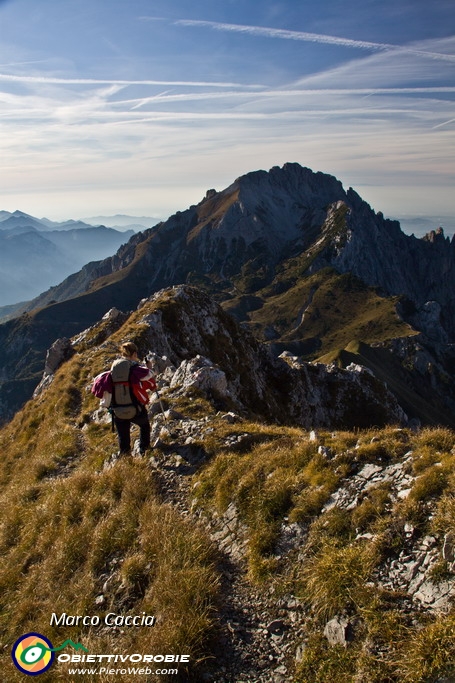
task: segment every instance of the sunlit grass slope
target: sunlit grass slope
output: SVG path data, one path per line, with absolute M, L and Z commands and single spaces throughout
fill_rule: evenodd
M 154 473 L 143 460 L 130 459 L 119 462 L 110 470 L 102 470 L 103 461 L 116 450 L 115 439 L 108 425 L 87 424 L 87 414 L 97 408 L 97 401 L 86 391 L 91 378 L 109 358 L 96 350 L 92 355 L 76 356 L 61 369 L 48 391 L 29 403 L 0 434 L 0 496 L 1 514 L 0 623 L 3 669 L 8 672 L 8 681 L 22 681 L 24 676 L 14 669 L 9 654 L 12 645 L 21 634 L 31 631 L 42 632 L 58 645 L 68 638 L 81 642 L 93 653 L 171 653 L 192 655 L 190 668 L 181 672 L 184 680 L 197 680 L 196 662 L 207 654 L 213 627 L 214 604 L 218 594 L 218 576 L 215 570 L 213 551 L 205 534 L 167 505 L 159 503 Z M 53 612 L 75 615 L 140 614 L 145 613 L 156 616 L 156 627 L 119 630 L 73 627 L 50 628 L 50 619 Z M 68 680 L 55 664 L 49 673 L 41 676 L 42 681 Z
M 341 275 L 332 269 L 326 268 L 313 275 L 295 279 L 292 285 L 282 293 L 267 297 L 261 309 L 251 313 L 250 318 L 255 328 L 262 329 L 273 326 L 281 343 L 300 342 L 303 350 L 307 346 L 307 355 L 314 357 L 338 348 L 343 348 L 354 339 L 359 339 L 366 343 L 383 341 L 396 337 L 416 334 L 411 328 L 398 317 L 396 310 L 397 298 L 387 298 L 378 296 L 374 289 L 368 287 L 355 277 L 349 274 Z
M 355 433 L 321 433 L 315 442 L 297 430 L 277 429 L 260 442 L 266 431 L 257 425 L 255 431 L 259 442 L 247 451 L 226 451 L 214 459 L 199 476 L 195 492 L 197 504 L 204 509 L 215 510 L 221 516 L 232 503 L 248 531 L 247 558 L 251 580 L 262 585 L 266 593 L 273 584 L 275 595 L 294 593 L 303 602 L 306 618 L 303 657 L 295 673 L 295 683 L 402 683 L 429 683 L 455 674 L 455 607 L 441 613 L 430 613 L 406 606 L 405 594 L 381 588 L 374 579 L 377 568 L 389 558 L 396 557 L 403 546 L 405 525 L 410 523 L 418 537 L 433 536 L 440 541 L 455 528 L 455 433 L 445 429 L 424 430 L 418 434 L 392 428 Z M 351 509 L 333 508 L 322 511 L 331 495 L 349 475 L 367 464 L 380 465 L 398 463 L 412 453 L 411 470 L 415 480 L 406 500 L 394 499 L 386 483 L 370 488 Z M 328 620 L 341 613 L 355 624 L 355 638 L 348 646 L 330 645 L 322 632 Z M 284 559 L 278 543 L 282 524 L 298 523 L 304 531 L 304 540 Z M 433 571 L 435 581 L 444 578 L 453 582 L 455 577 L 447 562 L 441 558 Z

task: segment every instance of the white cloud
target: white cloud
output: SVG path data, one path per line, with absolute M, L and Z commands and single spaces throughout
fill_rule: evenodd
M 300 78 L 293 86 L 308 88 L 338 88 L 341 82 L 345 88 L 391 88 L 395 87 L 404 92 L 408 87 L 420 88 L 429 86 L 423 84 L 431 83 L 433 88 L 451 88 L 453 84 L 453 66 L 449 63 L 444 61 L 437 63 L 433 60 L 425 58 L 430 53 L 422 51 L 412 51 L 401 52 L 391 51 L 372 54 L 342 63 L 332 68 Z M 451 51 L 450 59 L 455 60 L 455 36 L 445 39 L 426 41 L 420 44 L 422 48 L 434 50 L 438 49 Z

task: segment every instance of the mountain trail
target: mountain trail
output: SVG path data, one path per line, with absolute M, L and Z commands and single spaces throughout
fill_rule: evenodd
M 298 601 L 290 595 L 276 597 L 272 589 L 256 587 L 248 580 L 244 558 L 223 543 L 220 527 L 222 520 L 203 516 L 200 510 L 192 510 L 190 501 L 193 475 L 196 468 L 182 456 L 174 453 L 153 455 L 149 461 L 156 474 L 158 493 L 163 503 L 171 505 L 184 517 L 192 517 L 196 523 L 204 527 L 217 547 L 218 565 L 221 587 L 221 600 L 216 618 L 218 622 L 218 641 L 214 646 L 213 661 L 209 662 L 201 680 L 208 683 L 284 683 L 290 680 L 295 663 L 296 654 L 302 641 L 302 630 L 296 622 L 300 617 Z

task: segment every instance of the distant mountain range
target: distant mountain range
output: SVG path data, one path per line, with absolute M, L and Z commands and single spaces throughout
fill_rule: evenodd
M 404 216 L 398 217 L 402 230 L 408 234 L 413 234 L 416 236 L 423 236 L 430 231 L 439 227 L 443 228 L 446 233 L 455 233 L 455 216 L 434 215 L 436 216 Z
M 110 258 L 92 262 L 27 305 L 25 315 L 0 326 L 0 345 L 9 341 L 9 353 L 2 359 L 0 399 L 5 417 L 16 409 L 36 384 L 42 369 L 46 350 L 57 337 L 69 337 L 94 324 L 113 306 L 126 312 L 136 308 L 140 300 L 163 288 L 184 283 L 203 289 L 277 354 L 285 350 L 306 360 L 346 366 L 352 363 L 367 366 L 391 388 L 406 413 L 426 423 L 455 425 L 455 393 L 452 380 L 455 362 L 455 238 L 451 242 L 440 228 L 420 239 L 403 233 L 398 222 L 384 219 L 382 213 L 376 213 L 351 187 L 347 192 L 335 177 L 292 164 L 242 175 L 221 193 L 210 189 L 201 202 L 134 236 Z
M 100 260 L 111 254 L 134 233 L 132 229 L 122 232 L 103 226 L 94 227 L 81 221 L 72 220 L 60 223 L 34 217 L 20 211 L 12 212 L 0 211 L 0 306 L 13 305 L 33 298 L 48 287 L 57 283 L 79 269 L 88 262 Z
M 161 219 L 145 216 L 140 217 L 121 214 L 117 214 L 112 216 L 98 216 L 83 218 L 84 222 L 94 226 L 101 225 L 112 227 L 119 230 L 133 229 L 134 230 L 141 230 L 152 227 L 158 223 Z

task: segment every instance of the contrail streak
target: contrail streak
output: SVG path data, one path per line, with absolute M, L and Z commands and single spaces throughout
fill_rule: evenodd
M 174 22 L 178 25 L 187 26 L 205 26 L 219 31 L 236 32 L 265 37 L 336 45 L 351 48 L 380 51 L 397 51 L 415 54 L 445 61 L 455 61 L 455 55 L 440 53 L 417 49 L 411 47 L 394 45 L 393 44 L 354 40 L 330 35 L 254 26 L 223 23 L 199 20 L 189 20 L 184 19 Z
M 157 85 L 162 86 L 166 85 L 177 86 L 206 87 L 220 87 L 259 88 L 264 87 L 259 85 L 246 85 L 238 83 L 195 81 L 171 81 L 149 80 L 124 80 L 73 78 L 63 78 L 44 76 L 15 75 L 11 74 L 0 73 L 0 81 L 36 83 L 56 84 L 95 85 L 105 84 L 120 85 Z

